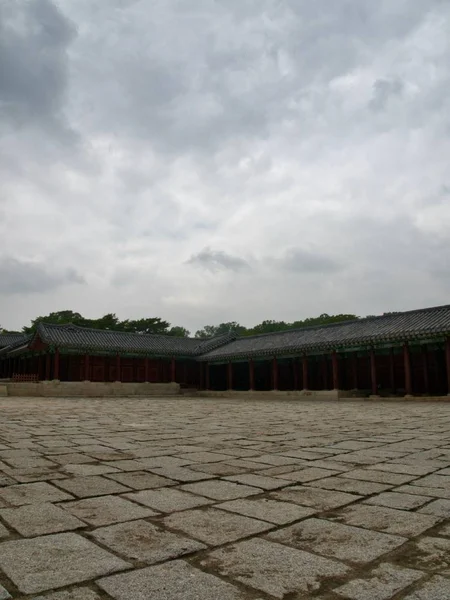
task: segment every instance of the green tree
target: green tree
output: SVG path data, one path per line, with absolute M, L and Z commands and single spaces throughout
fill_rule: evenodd
M 108 330 L 121 330 L 121 323 L 115 313 L 109 313 L 98 319 L 88 320 L 84 320 L 87 326 L 99 329 Z
M 359 319 L 360 318 L 353 314 L 345 314 L 331 315 L 324 313 L 316 317 L 308 318 L 301 321 L 296 321 L 291 324 L 291 328 L 297 328 L 329 324 Z
M 170 326 L 170 323 L 158 317 L 159 318 L 143 318 L 135 320 L 129 320 L 123 321 L 120 327 L 121 330 L 134 333 L 147 334 L 153 333 L 154 334 L 167 334 Z
M 186 337 L 186 338 L 190 336 L 190 331 L 185 328 L 181 326 L 172 326 L 167 333 L 168 335 L 176 337 Z
M 62 311 L 52 312 L 45 316 L 40 316 L 31 321 L 31 326 L 24 326 L 21 330 L 25 333 L 35 333 L 38 323 L 42 321 L 43 322 L 55 324 L 66 324 L 70 323 L 79 324 L 84 320 L 80 313 L 74 312 L 70 310 L 66 310 Z
M 227 323 L 222 323 L 216 326 L 210 325 L 205 326 L 204 328 L 196 332 L 195 337 L 200 338 L 207 338 L 225 334 L 232 332 L 238 335 L 245 335 L 247 331 L 245 327 L 236 322 L 225 322 Z
M 289 324 L 283 321 L 266 320 L 261 323 L 248 330 L 248 335 L 253 335 L 269 333 L 282 331 L 290 328 Z

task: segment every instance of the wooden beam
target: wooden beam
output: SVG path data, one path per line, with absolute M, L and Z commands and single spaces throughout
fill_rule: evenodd
M 176 362 L 174 357 L 172 357 L 171 362 L 170 377 L 171 375 L 171 382 L 175 382 L 176 378 Z
M 144 362 L 144 376 L 145 382 L 148 382 L 149 380 L 149 358 L 147 357 L 145 357 Z
M 208 390 L 209 390 L 210 382 L 210 375 L 209 366 L 209 362 L 206 362 L 205 365 L 205 389 Z

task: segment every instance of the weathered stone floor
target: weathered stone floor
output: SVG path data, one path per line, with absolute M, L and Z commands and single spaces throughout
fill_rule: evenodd
M 0 600 L 11 597 L 56 600 L 228 600 L 261 599 L 448 600 L 450 596 L 450 404 L 407 402 L 392 403 L 300 401 L 240 401 L 179 398 L 143 399 L 5 399 L 0 400 Z

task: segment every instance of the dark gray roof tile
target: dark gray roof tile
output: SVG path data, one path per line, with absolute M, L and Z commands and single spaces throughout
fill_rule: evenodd
M 416 338 L 430 338 L 450 335 L 450 305 L 443 306 L 400 313 L 396 313 L 333 324 L 239 338 L 229 343 L 202 355 L 199 360 L 219 361 L 239 358 L 263 356 L 273 356 L 277 354 L 308 353 L 379 344 L 387 342 L 399 343 Z

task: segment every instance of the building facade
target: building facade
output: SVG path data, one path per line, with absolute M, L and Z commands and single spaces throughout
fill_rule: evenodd
M 445 395 L 450 393 L 450 305 L 300 329 L 254 336 L 237 337 L 233 333 L 208 339 L 184 338 L 151 334 L 145 335 L 84 328 L 72 325 L 55 325 L 40 323 L 34 335 L 8 334 L 0 336 L 0 379 L 112 382 L 177 382 L 183 387 L 213 390 L 267 391 L 272 390 L 357 390 L 363 395 Z

